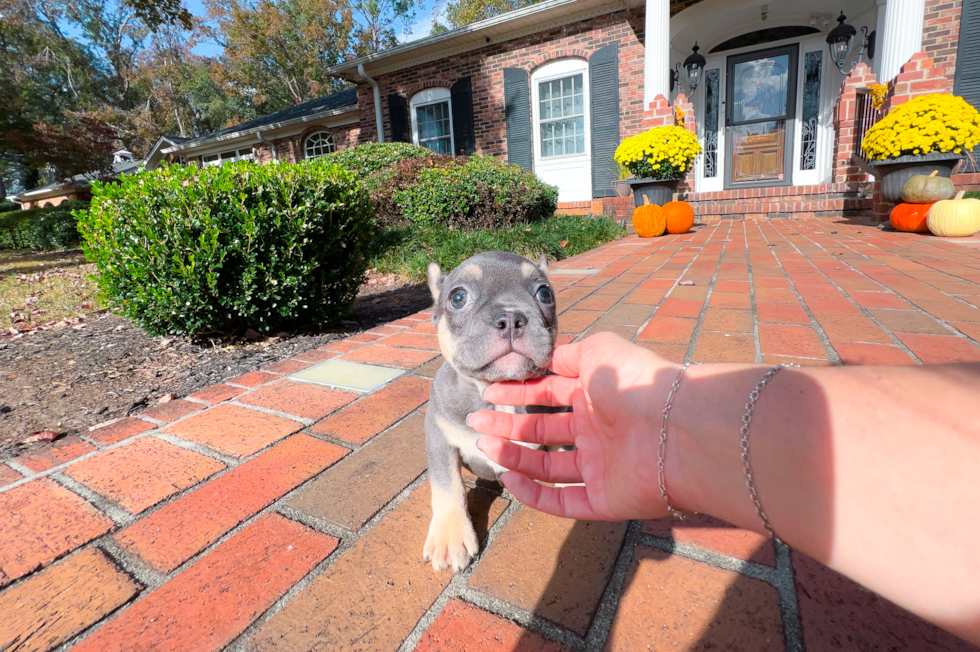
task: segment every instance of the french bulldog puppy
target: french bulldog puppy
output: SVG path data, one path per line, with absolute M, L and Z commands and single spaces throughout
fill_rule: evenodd
M 536 265 L 520 256 L 504 252 L 485 252 L 469 258 L 451 272 L 444 275 L 436 263 L 428 264 L 428 282 L 434 301 L 433 321 L 445 364 L 436 372 L 424 421 L 433 514 L 422 556 L 438 571 L 451 567 L 455 573 L 461 571 L 478 551 L 478 541 L 467 509 L 461 464 L 483 479 L 494 481 L 503 468 L 486 458 L 476 446 L 478 434 L 466 425 L 467 414 L 483 409 L 495 409 L 483 397 L 483 391 L 492 383 L 509 380 L 522 381 L 543 376 L 547 371 L 556 341 L 557 327 L 555 295 L 548 278 L 546 256 Z

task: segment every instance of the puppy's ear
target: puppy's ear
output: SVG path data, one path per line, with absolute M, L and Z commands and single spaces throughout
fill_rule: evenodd
M 442 286 L 445 278 L 438 264 L 434 262 L 429 262 L 427 269 L 427 275 L 428 285 L 433 298 L 434 303 L 438 304 Z
M 543 274 L 547 275 L 548 271 L 548 259 L 546 254 L 542 254 L 539 263 L 538 267 Z

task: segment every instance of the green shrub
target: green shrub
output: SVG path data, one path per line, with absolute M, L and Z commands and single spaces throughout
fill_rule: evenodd
M 21 209 L 21 204 L 13 202 L 9 200 L 2 200 L 0 203 L 0 213 L 15 211 Z
M 420 173 L 427 168 L 444 168 L 452 166 L 456 161 L 452 156 L 444 155 L 431 155 L 433 156 L 408 159 L 378 171 L 363 180 L 363 186 L 370 194 L 374 209 L 375 218 L 378 224 L 384 226 L 402 225 L 406 222 L 396 199 L 396 193 L 406 189 L 417 181 Z M 460 157 L 464 163 L 469 158 Z
M 89 203 L 85 201 L 67 201 L 55 207 L 48 207 L 0 213 L 0 248 L 25 248 L 48 251 L 71 249 L 76 248 L 80 245 L 81 237 L 77 227 L 78 218 L 74 215 L 75 211 L 84 211 L 88 209 Z
M 544 253 L 552 260 L 560 260 L 589 250 L 625 235 L 625 230 L 613 220 L 603 217 L 553 216 L 536 223 L 494 230 L 467 230 L 451 229 L 441 224 L 396 227 L 380 230 L 374 241 L 374 258 L 371 265 L 384 273 L 395 273 L 405 275 L 417 280 L 425 280 L 427 262 L 435 261 L 445 270 L 450 270 L 467 258 L 477 253 L 498 250 L 514 252 L 535 261 Z
M 471 229 L 502 228 L 521 223 L 539 221 L 552 215 L 557 207 L 558 188 L 543 183 L 532 174 L 516 166 L 506 164 L 491 157 L 475 156 L 469 159 L 457 158 L 452 165 L 426 168 L 418 172 L 414 183 L 395 193 L 395 200 L 406 220 L 417 225 L 441 223 L 450 227 Z
M 388 142 L 382 143 L 368 142 L 355 147 L 346 149 L 332 154 L 324 158 L 349 170 L 356 171 L 362 179 L 382 169 L 396 164 L 408 159 L 419 158 L 428 158 L 434 154 L 428 149 L 407 143 L 399 142 Z
M 123 178 L 119 184 L 95 184 L 92 208 L 80 224 L 87 257 L 98 265 L 100 288 L 116 307 L 151 333 L 200 334 L 255 328 L 263 333 L 336 320 L 349 309 L 362 282 L 372 228 L 370 199 L 350 172 L 320 159 L 296 165 L 282 164 L 264 166 L 243 162 L 200 169 L 190 166 L 172 166 Z

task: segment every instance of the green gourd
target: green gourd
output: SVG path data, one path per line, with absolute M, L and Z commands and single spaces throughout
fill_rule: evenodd
M 903 186 L 901 192 L 901 198 L 904 203 L 929 204 L 952 198 L 955 193 L 954 185 L 951 179 L 937 176 L 938 171 L 934 171 L 929 175 L 917 175 L 910 178 Z

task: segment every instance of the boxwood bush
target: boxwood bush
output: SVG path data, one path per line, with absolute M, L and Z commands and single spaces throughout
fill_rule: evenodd
M 84 201 L 66 201 L 55 207 L 36 208 L 25 210 L 18 210 L 0 213 L 0 248 L 28 248 L 36 250 L 52 251 L 77 248 L 82 240 L 77 227 L 76 211 L 86 211 L 90 203 Z
M 534 175 L 516 166 L 506 164 L 494 158 L 479 155 L 471 158 L 457 157 L 452 164 L 430 167 L 420 170 L 411 184 L 395 193 L 395 200 L 405 219 L 414 224 L 441 223 L 450 227 L 471 229 L 508 227 L 522 222 L 535 222 L 552 215 L 557 207 L 558 188 L 542 182 Z
M 434 155 L 431 151 L 425 148 L 404 142 L 369 142 L 334 153 L 324 158 L 349 170 L 356 171 L 363 178 L 384 168 L 392 166 L 408 159 L 427 158 Z
M 254 328 L 263 333 L 334 321 L 349 309 L 363 280 L 372 225 L 370 198 L 359 186 L 353 173 L 322 159 L 298 165 L 282 164 L 261 166 L 245 162 L 199 169 L 192 166 L 174 166 L 125 177 L 117 184 L 95 184 L 91 211 L 80 222 L 86 256 L 98 266 L 100 287 L 114 306 L 151 333 L 200 335 Z

